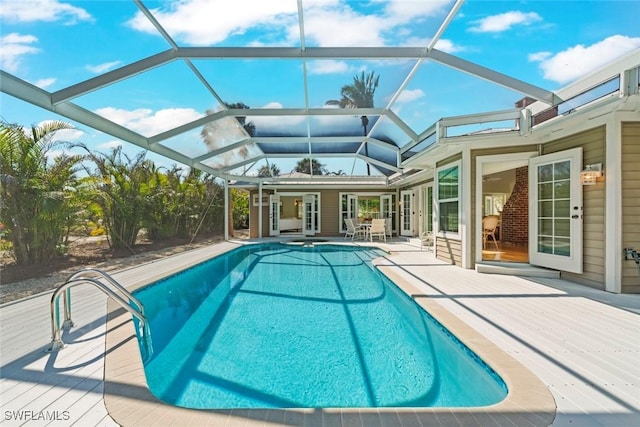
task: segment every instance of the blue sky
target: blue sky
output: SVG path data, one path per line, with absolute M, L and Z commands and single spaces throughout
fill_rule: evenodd
M 554 91 L 640 46 L 640 1 L 472 1 L 465 2 L 436 45 L 438 49 L 543 88 Z M 0 65 L 3 70 L 44 89 L 53 92 L 171 48 L 132 1 L 1 0 L 0 5 Z M 376 107 L 386 107 L 415 63 L 404 61 L 323 60 L 307 62 L 308 102 L 305 106 L 302 64 L 291 61 L 192 60 L 225 102 L 242 102 L 253 108 L 285 108 L 322 107 L 326 100 L 339 98 L 339 89 L 361 71 L 376 71 L 381 77 L 375 100 Z M 301 46 L 296 0 L 260 1 L 180 0 L 182 1 L 143 1 L 179 46 Z M 426 46 L 451 7 L 452 1 L 382 0 L 358 1 L 312 0 L 303 2 L 306 46 Z M 184 63 L 175 62 L 72 100 L 76 103 L 148 137 L 193 120 L 220 106 Z M 523 95 L 430 61 L 423 62 L 390 108 L 418 134 L 442 117 L 509 109 Z M 66 119 L 0 93 L 0 115 L 2 120 L 27 126 L 51 119 Z M 83 142 L 103 152 L 123 142 L 74 122 L 78 129 L 59 136 L 63 139 Z M 171 148 L 183 147 L 196 156 L 208 150 L 194 142 L 200 131 L 165 142 Z M 363 164 L 321 159 L 330 169 L 363 172 Z M 287 173 L 295 162 L 289 159 L 277 163 Z M 151 155 L 155 161 L 168 167 L 175 161 Z M 140 148 L 125 142 L 124 149 L 133 154 Z M 289 118 L 291 127 L 297 118 Z

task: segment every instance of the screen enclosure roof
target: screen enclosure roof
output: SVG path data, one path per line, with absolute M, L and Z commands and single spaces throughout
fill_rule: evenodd
M 434 123 L 444 117 L 501 111 L 517 116 L 516 102 L 526 97 L 552 106 L 562 102 L 532 63 L 526 68 L 513 66 L 538 48 L 525 45 L 528 40 L 540 43 L 533 19 L 526 36 L 492 34 L 496 41 L 488 51 L 473 40 L 487 34 L 476 28 L 490 23 L 483 21 L 487 7 L 496 14 L 509 12 L 515 5 L 504 6 L 504 2 L 456 1 L 322 1 L 318 0 L 157 2 L 137 0 L 133 1 L 69 2 L 70 7 L 82 8 L 93 17 L 86 40 L 63 39 L 69 31 L 62 23 L 56 36 L 66 48 L 49 54 L 58 74 L 53 84 L 39 88 L 27 73 L 2 71 L 2 91 L 132 144 L 227 179 L 254 182 L 266 174 L 291 174 L 299 162 L 316 160 L 320 167 L 310 173 L 345 177 L 366 176 L 385 182 L 410 171 L 403 163 L 434 142 Z M 555 8 L 555 2 L 536 2 L 539 11 Z M 79 54 L 74 45 L 91 45 L 91 53 Z M 87 64 L 110 64 L 102 69 L 88 69 Z M 585 9 L 598 2 L 572 2 Z M 514 127 L 511 117 L 502 124 L 507 130 Z M 135 116 L 154 117 L 153 125 Z

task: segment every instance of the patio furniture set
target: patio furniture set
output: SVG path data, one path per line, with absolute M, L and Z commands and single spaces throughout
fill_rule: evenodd
M 350 218 L 345 218 L 345 224 L 346 228 L 345 239 L 351 238 L 351 240 L 360 239 L 373 241 L 373 237 L 378 237 L 379 240 L 384 240 L 386 243 L 386 238 L 387 234 L 391 235 L 390 219 L 374 219 L 369 223 L 358 223 Z

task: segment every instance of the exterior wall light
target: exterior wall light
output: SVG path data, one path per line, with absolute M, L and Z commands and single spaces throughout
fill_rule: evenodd
M 595 185 L 597 178 L 602 177 L 603 174 L 602 169 L 602 163 L 586 165 L 585 169 L 581 172 L 580 177 L 582 185 Z

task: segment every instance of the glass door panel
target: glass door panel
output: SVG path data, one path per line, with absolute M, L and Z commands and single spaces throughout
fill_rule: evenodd
M 280 235 L 280 195 L 270 195 L 270 207 L 269 212 L 270 236 L 276 236 Z
M 582 148 L 578 148 L 530 159 L 529 175 L 530 183 L 530 218 L 529 247 L 531 263 L 561 270 L 582 273 L 582 190 L 579 178 L 582 162 Z

